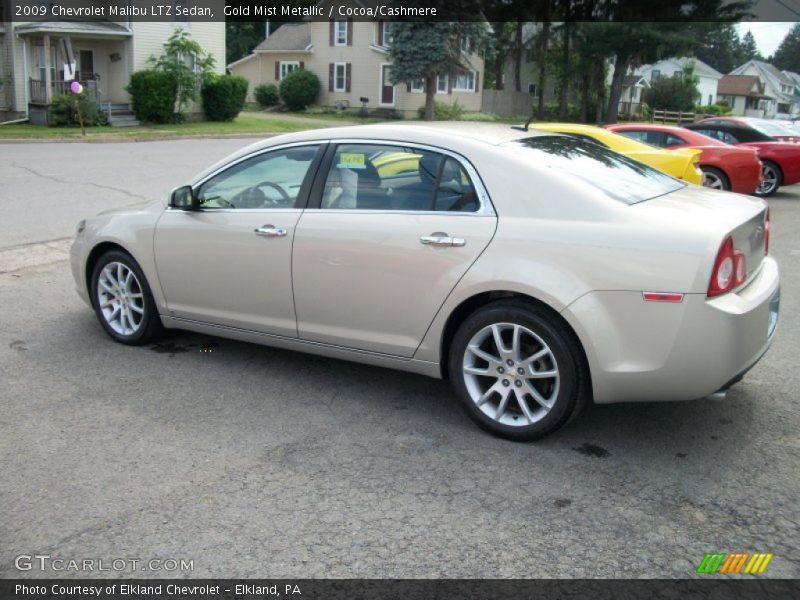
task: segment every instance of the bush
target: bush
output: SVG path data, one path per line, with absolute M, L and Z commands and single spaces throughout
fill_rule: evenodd
M 295 69 L 285 76 L 280 83 L 280 97 L 290 110 L 299 111 L 314 103 L 319 93 L 320 87 L 320 83 L 318 77 L 313 73 L 304 69 Z
M 648 104 L 655 110 L 682 111 L 693 111 L 698 93 L 696 84 L 680 75 L 674 75 L 670 77 L 660 77 L 651 83 L 651 88 L 646 92 Z
M 157 123 L 164 123 L 175 122 L 175 105 L 177 97 L 177 85 L 172 77 L 165 72 L 153 70 L 141 70 L 132 74 L 129 85 L 125 88 L 130 95 L 132 107 L 137 119 L 144 122 Z
M 232 121 L 244 107 L 248 88 L 248 81 L 243 77 L 231 75 L 215 75 L 204 78 L 201 94 L 204 111 L 208 119 L 212 121 Z
M 263 108 L 267 108 L 278 104 L 279 100 L 279 96 L 277 86 L 274 84 L 262 84 L 254 88 L 254 96 L 259 105 Z
M 50 125 L 55 127 L 80 125 L 80 121 L 77 112 L 75 95 L 70 93 L 53 95 L 50 107 L 48 121 Z M 88 127 L 108 124 L 107 123 L 106 115 L 100 110 L 98 106 L 84 91 L 77 97 L 83 119 L 84 125 Z
M 464 113 L 464 110 L 457 100 L 451 104 L 441 103 L 434 100 L 434 120 L 438 121 L 461 120 Z M 418 108 L 417 112 L 420 119 L 424 119 L 425 115 L 425 107 L 424 105 Z
M 728 104 L 717 103 L 711 105 L 697 106 L 695 111 L 699 114 L 702 114 L 718 116 L 729 114 L 732 110 L 726 105 Z

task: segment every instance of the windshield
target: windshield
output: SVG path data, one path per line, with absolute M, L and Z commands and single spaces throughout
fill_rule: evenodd
M 686 186 L 682 182 L 646 165 L 617 153 L 597 144 L 566 136 L 541 136 L 516 140 L 502 145 L 506 147 L 514 147 L 538 164 L 559 170 L 571 176 L 579 178 L 600 190 L 610 197 L 626 204 L 634 204 L 675 191 Z

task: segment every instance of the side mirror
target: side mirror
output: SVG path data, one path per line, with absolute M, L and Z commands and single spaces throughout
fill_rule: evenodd
M 171 193 L 169 206 L 174 208 L 187 211 L 196 210 L 198 207 L 198 203 L 193 193 L 191 186 L 183 186 L 178 188 L 177 188 Z

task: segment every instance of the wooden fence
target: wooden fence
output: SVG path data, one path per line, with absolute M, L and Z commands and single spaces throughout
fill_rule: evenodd
M 667 123 L 680 125 L 684 123 L 691 123 L 695 121 L 697 116 L 695 113 L 675 111 L 657 110 L 653 110 L 651 116 L 651 122 L 665 124 Z
M 532 111 L 533 106 L 537 101 L 537 97 L 527 92 L 519 92 L 508 90 L 484 90 L 482 93 L 482 105 L 481 112 L 495 114 L 499 116 L 506 117 L 522 116 L 529 117 Z

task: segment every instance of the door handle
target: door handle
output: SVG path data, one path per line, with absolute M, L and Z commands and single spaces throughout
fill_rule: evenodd
M 452 247 L 454 246 L 459 247 L 464 246 L 466 242 L 463 238 L 453 237 L 449 236 L 447 233 L 435 232 L 430 235 L 421 237 L 420 242 L 424 245 L 428 245 L 436 247 Z
M 287 230 L 284 228 L 277 228 L 272 225 L 265 225 L 254 230 L 256 235 L 266 237 L 283 237 L 287 235 Z

